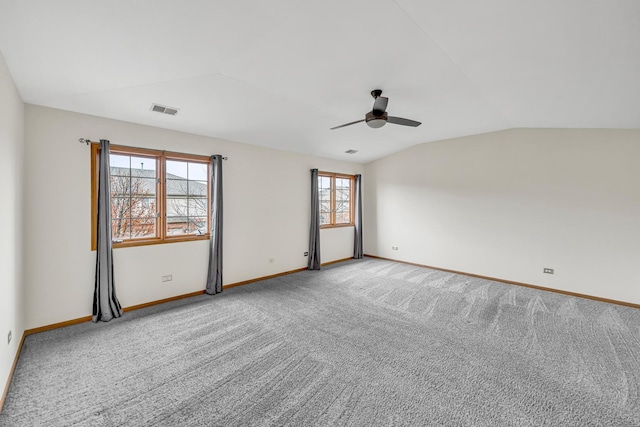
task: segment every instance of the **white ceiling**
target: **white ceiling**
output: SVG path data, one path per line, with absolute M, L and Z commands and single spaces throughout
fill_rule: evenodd
M 0 47 L 24 102 L 292 151 L 364 163 L 419 143 L 515 127 L 640 128 L 640 0 L 494 0 L 474 1 L 452 0 L 215 0 L 0 0 Z M 332 131 L 328 128 L 360 119 L 372 108 L 371 90 L 379 87 L 389 99 L 388 113 L 424 122 L 418 129 L 389 124 L 381 129 L 370 129 L 363 123 Z M 152 102 L 181 109 L 176 117 L 150 112 Z M 359 150 L 355 155 L 343 154 L 348 149 Z

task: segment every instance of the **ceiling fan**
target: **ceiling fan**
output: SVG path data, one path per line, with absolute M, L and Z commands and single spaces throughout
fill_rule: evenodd
M 336 129 L 352 125 L 357 123 L 364 122 L 371 128 L 379 128 L 383 126 L 388 122 L 389 123 L 406 126 L 417 127 L 422 123 L 413 120 L 392 116 L 388 116 L 386 109 L 388 102 L 388 98 L 381 96 L 383 90 L 377 89 L 372 91 L 371 90 L 371 95 L 374 99 L 374 103 L 372 111 L 365 114 L 365 119 L 364 119 L 348 123 L 331 128 L 330 130 Z

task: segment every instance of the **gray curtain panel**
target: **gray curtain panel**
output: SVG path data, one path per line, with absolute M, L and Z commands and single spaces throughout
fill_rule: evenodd
M 355 177 L 355 199 L 354 212 L 355 216 L 354 221 L 354 254 L 353 258 L 358 259 L 363 259 L 362 219 L 362 204 L 361 181 L 361 175 L 357 174 Z
M 320 251 L 320 226 L 319 203 L 318 178 L 318 169 L 311 169 L 311 214 L 310 231 L 309 246 L 308 269 L 311 270 L 321 270 Z
M 95 274 L 95 286 L 93 304 L 93 313 L 92 318 L 93 322 L 110 320 L 122 316 L 122 308 L 116 296 L 114 277 L 111 223 L 110 178 L 110 165 L 109 156 L 111 143 L 107 140 L 100 140 L 98 196 L 97 241 L 96 267 Z
M 206 287 L 206 293 L 212 295 L 222 292 L 222 270 L 223 262 L 222 253 L 223 201 L 222 165 L 223 159 L 221 155 L 213 155 L 211 158 L 211 176 L 210 211 L 211 215 L 210 222 L 210 245 L 209 252 L 208 273 Z

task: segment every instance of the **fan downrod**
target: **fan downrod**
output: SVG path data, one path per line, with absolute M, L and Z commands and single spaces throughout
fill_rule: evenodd
M 382 95 L 382 90 L 378 89 L 376 89 L 371 91 L 371 96 L 375 99 Z

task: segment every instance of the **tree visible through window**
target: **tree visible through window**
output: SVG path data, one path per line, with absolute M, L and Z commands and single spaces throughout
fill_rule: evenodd
M 335 180 L 335 224 L 351 224 L 351 195 L 352 179 L 348 178 L 336 177 Z
M 333 173 L 319 172 L 318 177 L 318 182 L 320 213 L 320 225 L 323 227 L 353 225 L 353 187 L 354 177 L 349 175 L 342 175 Z
M 167 235 L 196 234 L 202 235 L 207 233 L 207 223 L 208 201 L 207 194 L 208 164 L 176 160 L 166 160 L 166 208 L 167 214 L 166 229 Z
M 157 159 L 149 157 L 142 157 L 120 154 L 110 154 L 110 165 L 112 233 L 113 240 L 117 242 L 129 239 L 155 237 L 157 228 L 156 221 L 158 216 L 157 207 Z
M 330 176 L 326 176 L 318 175 L 319 193 L 320 217 L 320 226 L 331 224 L 332 205 L 331 200 L 332 191 L 331 180 L 332 180 Z
M 128 246 L 200 239 L 209 237 L 209 157 L 116 146 L 111 146 L 110 159 L 110 170 L 112 230 L 114 246 Z M 95 221 L 97 209 L 97 183 L 99 147 L 95 145 L 92 148 L 92 248 L 95 248 Z

